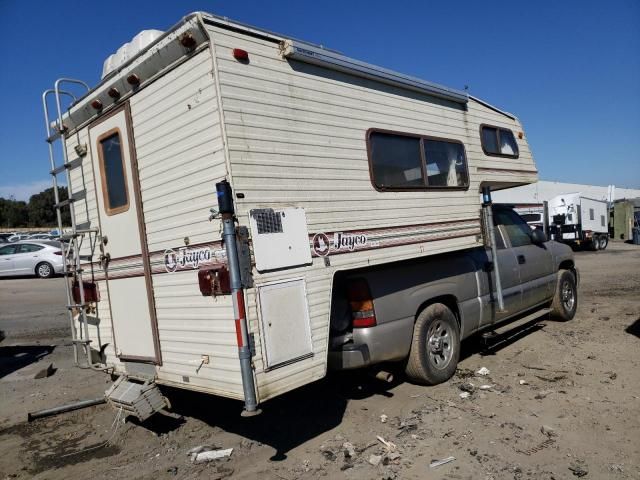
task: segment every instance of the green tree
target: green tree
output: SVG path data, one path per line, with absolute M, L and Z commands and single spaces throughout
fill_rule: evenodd
M 28 226 L 28 215 L 27 204 L 23 201 L 17 201 L 12 198 L 8 199 L 0 198 L 0 225 L 4 227 L 13 228 Z
M 29 226 L 38 227 L 44 227 L 57 226 L 57 219 L 54 207 L 55 202 L 54 189 L 52 187 L 30 197 L 28 207 L 28 220 Z M 70 225 L 70 212 L 68 207 L 62 209 L 62 218 L 64 227 Z M 68 196 L 66 187 L 59 187 L 59 201 L 67 200 Z

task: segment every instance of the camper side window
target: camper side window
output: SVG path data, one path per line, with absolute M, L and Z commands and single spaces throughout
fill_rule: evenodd
M 106 214 L 112 215 L 126 211 L 129 207 L 129 202 L 127 186 L 127 180 L 121 141 L 120 133 L 117 129 L 108 132 L 99 139 L 99 153 L 102 181 L 102 185 Z
M 518 158 L 519 154 L 519 149 L 512 131 L 508 129 L 483 125 L 481 127 L 481 142 L 484 153 L 490 156 L 497 156 L 513 158 Z
M 465 152 L 462 143 L 429 137 L 372 130 L 368 136 L 368 151 L 372 183 L 379 190 L 399 190 L 403 189 L 426 190 L 432 188 L 467 188 L 469 183 Z
M 369 150 L 373 181 L 378 189 L 417 188 L 424 187 L 425 183 L 420 141 L 418 136 L 407 136 L 377 132 L 372 132 L 369 136 Z

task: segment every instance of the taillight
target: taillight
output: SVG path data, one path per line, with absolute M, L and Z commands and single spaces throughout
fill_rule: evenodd
M 213 296 L 230 294 L 232 290 L 230 280 L 230 275 L 226 266 L 217 266 L 215 267 L 211 267 L 203 268 L 198 271 L 198 278 L 200 290 L 203 296 Z
M 92 282 L 84 281 L 83 286 L 84 299 L 85 303 L 94 302 L 100 302 L 100 292 L 96 283 Z M 78 304 L 81 302 L 80 295 L 79 283 L 74 280 L 72 288 L 72 296 L 75 303 Z
M 363 278 L 359 278 L 348 281 L 347 294 L 352 314 L 352 324 L 354 328 L 363 328 L 372 327 L 377 325 L 372 296 L 367 281 Z
M 62 251 L 57 251 L 53 252 L 55 254 L 53 255 L 57 255 L 62 256 L 63 255 Z

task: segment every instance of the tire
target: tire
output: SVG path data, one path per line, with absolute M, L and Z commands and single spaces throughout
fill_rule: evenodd
M 40 278 L 50 278 L 54 276 L 55 272 L 53 266 L 47 262 L 42 262 L 37 264 L 35 270 L 35 274 Z
M 557 320 L 568 321 L 574 318 L 577 309 L 578 301 L 578 294 L 576 284 L 576 279 L 574 273 L 568 270 L 560 270 L 558 273 L 558 280 L 554 297 L 551 306 L 551 317 Z
M 445 304 L 435 303 L 426 308 L 419 314 L 415 324 L 411 347 L 405 370 L 406 375 L 413 381 L 420 384 L 433 385 L 445 382 L 453 376 L 456 370 L 460 354 L 460 330 L 455 316 Z
M 603 235 L 600 238 L 599 250 L 604 250 L 607 248 L 608 244 L 608 237 L 607 235 Z
M 599 250 L 599 237 L 597 236 L 593 236 L 590 241 L 589 246 L 590 250 L 595 251 Z

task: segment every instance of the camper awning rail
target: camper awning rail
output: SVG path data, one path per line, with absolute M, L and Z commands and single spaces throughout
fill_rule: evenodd
M 329 50 L 293 40 L 286 40 L 283 45 L 283 57 L 316 65 L 374 80 L 424 93 L 465 105 L 468 101 L 468 95 L 464 92 L 422 80 L 418 78 L 401 74 L 397 72 L 359 61 Z

